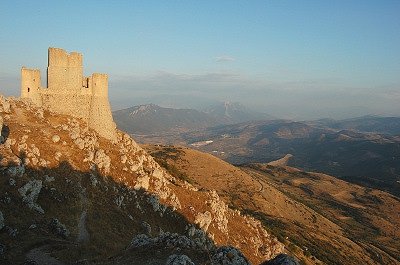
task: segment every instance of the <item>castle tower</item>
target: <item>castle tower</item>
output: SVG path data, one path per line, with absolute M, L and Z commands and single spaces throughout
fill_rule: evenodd
M 105 74 L 94 73 L 91 78 L 91 81 L 89 85 L 92 89 L 92 99 L 91 101 L 89 121 L 88 120 L 89 127 L 94 129 L 101 135 L 106 138 L 116 140 L 116 126 L 113 120 L 110 105 L 108 99 L 108 76 Z
M 65 50 L 57 48 L 49 48 L 48 51 L 48 88 L 50 88 L 54 91 L 56 90 L 60 91 L 67 90 L 70 92 L 77 91 L 77 89 L 82 87 L 83 70 L 82 63 L 82 54 L 75 52 L 71 52 L 69 55 Z
M 21 73 L 21 98 L 30 98 L 36 105 L 41 106 L 42 106 L 42 99 L 40 94 L 41 86 L 41 80 L 40 71 L 37 69 L 30 69 L 23 67 L 22 66 Z

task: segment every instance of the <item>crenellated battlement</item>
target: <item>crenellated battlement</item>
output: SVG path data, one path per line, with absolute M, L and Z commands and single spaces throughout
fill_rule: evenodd
M 69 53 L 62 49 L 58 48 L 48 48 L 48 55 L 47 80 L 47 87 L 41 87 L 41 76 L 39 70 L 22 67 L 21 72 L 21 98 L 30 98 L 36 105 L 44 107 L 54 112 L 70 115 L 76 117 L 81 118 L 87 122 L 89 126 L 97 131 L 103 136 L 110 139 L 115 139 L 115 124 L 112 119 L 111 110 L 108 100 L 108 74 L 95 73 L 88 77 L 83 77 L 83 57 L 81 53 L 75 52 Z

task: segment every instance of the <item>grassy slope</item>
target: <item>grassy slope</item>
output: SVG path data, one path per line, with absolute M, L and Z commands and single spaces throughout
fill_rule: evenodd
M 395 228 L 399 226 L 399 221 L 395 214 L 400 208 L 399 199 L 389 194 L 375 190 L 367 189 L 342 181 L 330 176 L 303 172 L 293 169 L 259 165 L 239 169 L 211 155 L 199 152 L 191 149 L 178 147 L 145 146 L 153 156 L 167 162 L 164 166 L 176 174 L 200 187 L 216 189 L 223 199 L 232 206 L 253 215 L 262 220 L 265 226 L 283 241 L 286 241 L 289 250 L 307 263 L 319 263 L 318 259 L 329 264 L 358 264 L 363 261 L 372 264 L 379 262 L 388 264 L 399 263 L 393 258 L 398 256 L 398 242 L 399 234 Z

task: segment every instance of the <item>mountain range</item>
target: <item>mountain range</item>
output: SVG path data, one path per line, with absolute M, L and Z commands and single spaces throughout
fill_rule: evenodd
M 161 108 L 151 105 L 152 115 L 143 114 L 139 112 L 121 117 L 118 112 L 114 112 L 114 117 L 117 124 L 130 133 L 141 143 L 179 144 L 193 147 L 212 154 L 234 164 L 261 163 L 267 163 L 291 154 L 288 165 L 310 171 L 317 171 L 329 174 L 356 183 L 383 190 L 399 195 L 400 185 L 400 117 L 389 117 L 367 116 L 343 120 L 322 119 L 313 121 L 303 121 L 277 120 L 265 114 L 261 115 L 247 110 L 241 104 L 225 103 L 210 109 L 206 112 Z M 152 127 L 151 133 L 143 133 L 143 130 L 135 130 L 136 127 L 151 125 L 154 120 L 162 120 L 163 127 L 159 130 L 156 125 Z M 179 119 L 179 127 L 173 122 Z M 181 128 L 173 132 L 173 128 Z M 269 119 L 262 119 L 263 115 Z M 196 119 L 192 113 L 196 113 Z
M 113 112 L 113 117 L 119 128 L 134 135 L 141 135 L 145 134 L 150 135 L 157 135 L 161 133 L 179 133 L 202 128 L 210 127 L 222 124 L 231 124 L 248 121 L 255 120 L 271 119 L 272 117 L 266 114 L 250 110 L 239 103 L 224 102 L 219 104 L 215 104 L 208 108 L 202 111 L 193 109 L 178 109 L 162 107 L 154 104 L 141 105 Z

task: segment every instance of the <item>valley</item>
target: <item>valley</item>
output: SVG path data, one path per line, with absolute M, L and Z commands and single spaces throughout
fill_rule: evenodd
M 199 120 L 197 128 L 180 124 L 185 130 L 158 130 L 155 126 L 150 133 L 144 134 L 132 127 L 123 127 L 140 143 L 148 143 L 170 145 L 180 145 L 194 148 L 214 155 L 232 164 L 238 165 L 252 163 L 267 163 L 291 155 L 286 164 L 303 170 L 325 173 L 347 181 L 368 187 L 383 190 L 400 197 L 400 134 L 399 136 L 400 118 L 393 117 L 389 118 L 382 117 L 366 116 L 354 119 L 334 121 L 329 119 L 313 121 L 270 120 L 247 121 L 239 123 L 212 125 L 204 125 Z M 131 124 L 138 126 L 154 118 L 141 114 L 141 120 L 131 120 Z M 169 123 L 171 128 L 173 123 L 166 119 L 162 119 L 165 123 Z M 117 124 L 119 124 L 119 117 L 115 116 Z M 125 124 L 130 124 L 127 119 Z
M 325 174 L 302 171 L 291 167 L 279 167 L 263 164 L 249 164 L 238 167 L 233 166 L 211 155 L 183 147 L 144 145 L 145 149 L 165 168 L 173 175 L 192 184 L 198 188 L 215 189 L 226 203 L 232 207 L 253 216 L 262 221 L 263 225 L 284 243 L 288 251 L 299 258 L 305 263 L 310 264 L 321 262 L 328 264 L 359 264 L 365 262 L 369 264 L 399 264 L 399 248 L 400 200 L 395 196 L 378 190 L 366 188 L 346 182 Z

